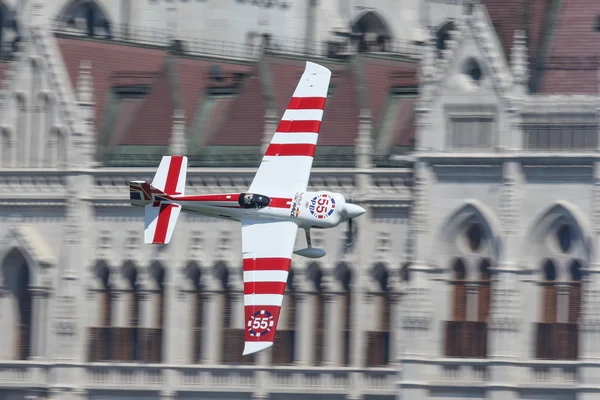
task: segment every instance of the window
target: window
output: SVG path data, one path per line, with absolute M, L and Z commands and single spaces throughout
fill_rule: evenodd
M 454 272 L 453 291 L 453 315 L 451 320 L 446 322 L 446 357 L 475 358 L 487 358 L 487 323 L 491 302 L 491 283 L 490 270 L 491 262 L 486 257 L 479 262 L 477 275 L 469 280 L 466 267 L 462 259 L 455 260 L 453 267 Z
M 598 128 L 595 114 L 558 114 L 551 114 L 537 115 L 529 114 L 523 116 L 523 148 L 527 150 L 536 151 L 583 151 L 596 150 L 598 143 Z
M 449 129 L 449 144 L 451 149 L 464 150 L 484 150 L 491 149 L 492 145 L 494 121 L 493 117 L 483 116 L 461 116 L 457 117 L 451 117 Z
M 541 293 L 542 297 L 541 322 L 536 325 L 536 358 L 557 360 L 559 359 L 574 360 L 578 358 L 578 325 L 580 314 L 582 298 L 581 272 L 582 266 L 578 260 L 572 260 L 570 264 L 570 280 L 565 282 L 557 282 L 556 265 L 553 260 L 547 259 L 542 264 L 542 272 Z M 561 235 L 562 225 L 557 232 L 557 236 Z

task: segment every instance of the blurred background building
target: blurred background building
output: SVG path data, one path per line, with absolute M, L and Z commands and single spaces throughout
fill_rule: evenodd
M 597 399 L 600 370 L 600 242 L 600 190 L 598 60 L 600 49 L 600 2 L 592 0 L 428 0 L 260 0 L 2 0 L 0 10 L 0 399 L 411 399 Z M 347 227 L 314 234 L 313 244 L 329 254 L 317 262 L 295 256 L 274 348 L 242 359 L 242 290 L 240 225 L 184 214 L 168 247 L 142 245 L 143 213 L 129 205 L 126 181 L 152 178 L 162 154 L 186 154 L 190 159 L 187 194 L 246 190 L 308 58 L 329 67 L 334 72 L 309 188 L 340 191 L 369 211 L 355 223 L 355 240 L 348 240 Z

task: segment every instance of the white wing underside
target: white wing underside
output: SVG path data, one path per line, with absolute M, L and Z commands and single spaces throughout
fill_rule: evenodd
M 296 239 L 298 227 L 293 221 L 276 221 L 270 222 L 246 220 L 242 222 L 242 250 L 244 262 L 244 299 L 246 339 L 243 355 L 251 354 L 272 347 L 276 326 L 272 326 L 272 331 L 262 337 L 251 337 L 248 333 L 248 323 L 254 313 L 264 309 L 273 314 L 277 322 L 283 300 L 284 292 L 289 272 L 289 267 Z

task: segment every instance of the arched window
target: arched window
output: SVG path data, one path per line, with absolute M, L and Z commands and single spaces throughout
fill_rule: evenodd
M 387 266 L 382 263 L 377 263 L 372 270 L 372 278 L 376 281 L 379 290 L 375 293 L 370 293 L 374 298 L 374 311 L 372 314 L 375 318 L 374 324 L 367 333 L 367 340 L 366 353 L 367 367 L 379 367 L 388 365 L 390 361 L 391 335 L 391 303 L 390 288 L 388 284 L 389 274 Z
M 104 259 L 96 262 L 95 271 L 96 278 L 99 282 L 99 289 L 96 294 L 98 309 L 98 317 L 95 326 L 89 327 L 89 353 L 88 358 L 90 362 L 108 361 L 112 359 L 113 355 L 112 329 L 113 317 L 113 298 L 110 280 L 110 268 Z
M 128 285 L 124 291 L 124 300 L 127 312 L 127 326 L 115 328 L 116 354 L 115 359 L 119 361 L 141 361 L 142 357 L 142 348 L 139 335 L 140 319 L 140 290 L 137 278 L 138 274 L 137 266 L 131 261 L 127 261 L 123 266 L 123 274 L 126 279 Z
M 91 37 L 100 37 L 111 38 L 112 36 L 110 23 L 108 18 L 95 0 L 72 0 L 63 10 L 59 19 L 65 27 L 72 31 L 81 33 Z
M 448 21 L 439 28 L 436 33 L 436 45 L 438 52 L 438 57 L 441 53 L 441 51 L 446 49 L 446 43 L 455 27 L 454 21 Z
M 17 249 L 13 249 L 7 255 L 3 261 L 2 266 L 2 270 L 4 278 L 4 285 L 8 290 L 17 306 L 12 308 L 16 311 L 13 319 L 14 323 L 14 337 L 13 346 L 15 359 L 20 360 L 28 360 L 31 355 L 32 327 L 32 296 L 30 288 L 30 268 L 23 254 Z
M 0 1 L 0 58 L 11 58 L 16 48 L 17 43 L 20 41 L 20 36 L 18 24 L 17 24 L 14 11 L 9 8 L 3 1 Z
M 160 262 L 154 261 L 150 268 L 150 272 L 153 282 L 153 286 L 149 293 L 151 301 L 145 303 L 145 307 L 151 307 L 152 313 L 145 313 L 145 315 L 151 315 L 152 319 L 149 323 L 144 324 L 146 327 L 138 329 L 138 336 L 143 347 L 143 350 L 140 358 L 145 362 L 156 363 L 162 362 L 163 358 L 163 345 L 164 327 L 165 305 L 165 268 Z
M 488 234 L 483 225 L 478 221 L 472 220 L 460 232 L 457 242 L 457 251 L 463 255 L 454 259 L 451 264 L 452 276 L 450 282 L 452 286 L 451 319 L 446 322 L 445 353 L 447 357 L 476 358 L 487 358 L 487 335 L 488 321 L 491 304 L 491 276 L 490 271 L 492 262 L 489 256 L 490 252 L 490 244 Z
M 271 355 L 272 358 L 271 363 L 274 365 L 280 365 L 293 364 L 295 360 L 296 334 L 296 311 L 297 313 L 296 300 L 297 297 L 293 281 L 293 274 L 290 268 L 279 319 Z
M 375 11 L 368 11 L 359 16 L 352 25 L 352 32 L 360 35 L 358 51 L 362 52 L 377 51 L 386 51 L 386 47 L 392 36 L 390 31 L 382 15 Z

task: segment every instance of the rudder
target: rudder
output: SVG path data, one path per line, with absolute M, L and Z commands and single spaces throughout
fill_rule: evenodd
M 184 195 L 186 182 L 187 168 L 188 160 L 186 156 L 163 156 L 161 162 L 151 183 L 152 186 L 168 195 Z

